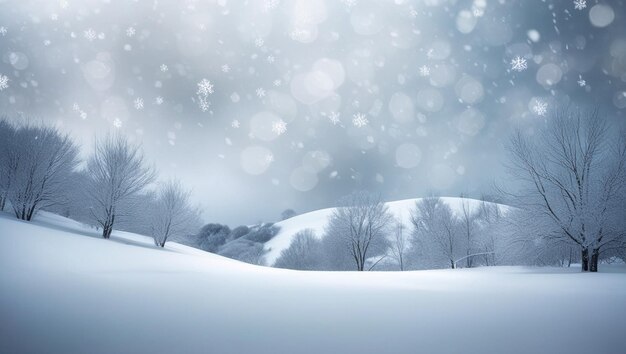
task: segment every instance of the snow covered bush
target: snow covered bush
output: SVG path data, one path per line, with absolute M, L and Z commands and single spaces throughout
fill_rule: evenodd
M 196 235 L 195 240 L 190 245 L 212 253 L 217 253 L 220 247 L 224 245 L 227 241 L 231 232 L 229 226 L 215 223 L 210 223 L 203 226 Z
M 264 244 L 248 240 L 244 238 L 240 238 L 240 239 L 230 242 L 225 245 L 219 250 L 218 254 L 230 258 L 252 264 L 260 265 L 264 265 L 263 257 L 264 253 Z
M 251 228 L 249 233 L 242 237 L 248 240 L 261 243 L 265 243 L 274 237 L 280 230 L 280 228 L 271 224 L 263 224 L 255 228 Z

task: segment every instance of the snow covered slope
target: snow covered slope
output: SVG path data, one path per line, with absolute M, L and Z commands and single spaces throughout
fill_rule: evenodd
M 626 268 L 602 267 L 599 274 L 583 274 L 574 269 L 504 267 L 412 272 L 302 272 L 253 266 L 172 243 L 164 250 L 154 248 L 146 237 L 118 232 L 111 241 L 97 238 L 94 231 L 77 223 L 47 214 L 33 223 L 18 221 L 0 213 L 0 353 L 253 353 L 257 354 L 382 353 L 536 353 L 622 353 L 626 345 L 626 300 Z
M 325 227 L 335 208 L 327 208 L 299 215 L 275 224 L 281 228 L 279 233 L 265 244 L 266 255 L 265 260 L 267 265 L 273 265 L 278 258 L 283 250 L 289 247 L 293 238 L 297 232 L 307 228 L 313 229 L 318 237 L 323 237 Z M 410 225 L 410 213 L 414 209 L 415 205 L 421 198 L 416 198 L 389 202 L 386 203 L 390 212 L 408 226 Z M 482 201 L 466 198 L 442 197 L 443 202 L 449 205 L 454 212 L 460 213 L 462 209 L 462 203 L 466 202 L 470 209 L 473 210 L 480 207 Z M 501 208 L 507 208 L 503 205 L 500 205 Z

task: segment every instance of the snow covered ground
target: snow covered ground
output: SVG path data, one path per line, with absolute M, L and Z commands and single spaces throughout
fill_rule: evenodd
M 281 252 L 289 247 L 296 233 L 307 228 L 314 230 L 317 237 L 323 237 L 325 228 L 335 208 L 328 208 L 302 214 L 274 224 L 280 227 L 279 233 L 265 244 L 266 255 L 265 260 L 267 265 L 273 265 L 280 256 Z M 386 204 L 390 211 L 397 219 L 401 220 L 408 228 L 411 224 L 410 215 L 416 204 L 421 198 L 408 199 L 388 202 Z M 473 212 L 480 207 L 482 201 L 468 198 L 442 197 L 441 200 L 445 203 L 449 205 L 453 212 L 461 214 L 462 209 L 462 203 L 465 202 L 469 206 L 469 210 Z M 508 207 L 504 205 L 499 205 L 499 208 L 504 212 Z
M 32 223 L 13 220 L 10 215 L 0 213 L 0 353 L 9 353 L 342 353 L 499 353 L 623 353 L 626 346 L 626 269 L 618 266 L 603 266 L 598 274 L 580 273 L 575 269 L 505 267 L 409 272 L 304 272 L 253 266 L 172 243 L 163 250 L 154 248 L 147 237 L 117 232 L 112 240 L 99 239 L 96 232 L 78 223 L 46 213 Z

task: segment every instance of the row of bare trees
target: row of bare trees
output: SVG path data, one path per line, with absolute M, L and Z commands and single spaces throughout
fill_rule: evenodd
M 123 222 L 133 225 L 134 229 L 150 234 L 158 246 L 163 247 L 168 238 L 193 232 L 198 224 L 198 209 L 190 205 L 190 193 L 176 180 L 156 184 L 157 172 L 146 162 L 140 145 L 132 143 L 123 135 L 113 134 L 96 140 L 93 151 L 85 164 L 81 164 L 78 147 L 69 136 L 50 126 L 32 123 L 15 123 L 3 117 L 0 121 L 0 212 L 9 206 L 17 218 L 30 221 L 39 210 L 65 210 L 66 214 L 82 221 L 95 224 L 100 228 L 105 239 L 110 238 L 114 229 Z M 132 221 L 140 218 L 140 222 Z

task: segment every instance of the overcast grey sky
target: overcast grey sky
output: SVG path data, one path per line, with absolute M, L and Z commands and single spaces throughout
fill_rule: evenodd
M 410 198 L 433 193 L 448 195 L 489 193 L 495 177 L 504 183 L 502 145 L 513 126 L 522 126 L 528 134 L 550 117 L 551 110 L 561 104 L 599 105 L 617 127 L 624 127 L 626 103 L 626 30 L 624 1 L 584 1 L 577 7 L 575 1 L 435 0 L 411 1 L 304 1 L 163 1 L 70 0 L 52 1 L 0 0 L 0 78 L 9 79 L 0 92 L 0 111 L 15 117 L 38 117 L 72 133 L 88 155 L 94 137 L 116 129 L 141 142 L 163 178 L 178 177 L 194 192 L 194 200 L 202 205 L 204 220 L 232 224 L 277 220 L 282 209 L 293 208 L 300 212 L 332 206 L 339 197 L 359 188 L 381 193 L 386 200 Z

